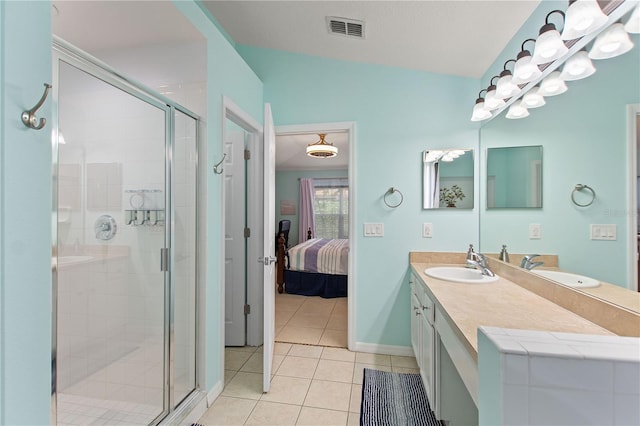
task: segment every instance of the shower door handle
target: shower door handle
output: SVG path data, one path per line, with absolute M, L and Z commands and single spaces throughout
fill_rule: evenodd
M 162 272 L 166 272 L 170 269 L 168 268 L 169 262 L 169 249 L 167 248 L 161 248 L 160 259 L 160 268 Z

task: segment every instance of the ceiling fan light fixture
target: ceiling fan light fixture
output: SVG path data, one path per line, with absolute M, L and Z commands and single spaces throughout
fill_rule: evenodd
M 318 158 L 328 158 L 335 157 L 338 153 L 338 148 L 332 144 L 325 142 L 325 138 L 326 134 L 317 134 L 321 138 L 318 142 L 308 145 L 306 149 L 306 154 L 311 157 Z
M 602 10 L 598 4 L 597 0 L 575 0 L 569 2 L 570 4 L 566 12 L 565 25 L 561 36 L 562 40 L 571 40 L 579 38 L 592 33 L 606 24 L 608 17 Z

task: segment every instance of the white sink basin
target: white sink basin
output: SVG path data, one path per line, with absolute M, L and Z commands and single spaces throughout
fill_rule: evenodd
M 587 288 L 596 287 L 601 284 L 598 280 L 588 277 L 576 274 L 558 271 L 548 270 L 532 270 L 531 272 L 565 285 L 575 288 Z
M 72 255 L 70 256 L 59 256 L 58 259 L 58 265 L 63 265 L 81 263 L 86 262 L 94 258 L 92 256 L 80 255 Z
M 434 267 L 428 268 L 423 272 L 427 275 L 433 278 L 449 281 L 456 282 L 474 284 L 481 284 L 494 282 L 498 280 L 499 276 L 490 277 L 482 274 L 480 270 L 462 267 L 448 266 L 442 267 Z

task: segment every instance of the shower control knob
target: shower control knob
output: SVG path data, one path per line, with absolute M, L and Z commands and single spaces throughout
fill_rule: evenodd
M 113 216 L 109 215 L 102 215 L 97 218 L 94 227 L 94 231 L 97 239 L 102 240 L 109 240 L 115 237 L 117 230 L 117 224 Z

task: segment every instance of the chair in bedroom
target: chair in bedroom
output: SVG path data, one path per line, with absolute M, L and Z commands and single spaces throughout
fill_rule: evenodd
M 278 242 L 280 234 L 282 233 L 284 237 L 284 241 L 285 255 L 287 259 L 287 263 L 286 267 L 288 268 L 289 264 L 289 252 L 288 254 L 289 243 L 288 241 L 291 222 L 290 220 L 279 220 L 278 231 L 276 234 L 276 249 L 278 246 Z

